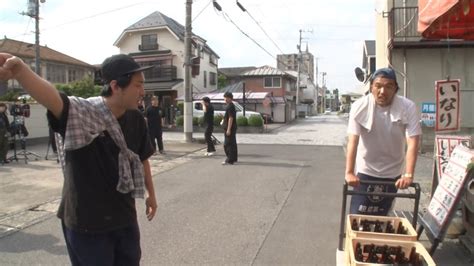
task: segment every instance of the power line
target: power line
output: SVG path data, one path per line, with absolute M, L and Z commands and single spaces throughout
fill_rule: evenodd
M 202 13 L 213 1 L 214 0 L 210 0 L 206 6 L 199 12 L 198 13 L 192 20 L 193 23 Z
M 251 18 L 258 26 L 268 38 L 283 55 L 284 53 L 271 37 L 270 37 L 260 24 L 251 14 L 248 10 L 249 9 L 244 8 L 237 0 L 236 2 L 237 4 L 242 11 L 247 13 Z
M 286 66 L 288 66 L 286 63 L 279 60 L 278 59 L 278 58 L 273 55 L 266 49 L 261 45 L 254 39 L 240 28 L 230 17 L 225 11 L 222 11 L 222 9 L 217 3 L 215 0 L 213 0 L 213 2 L 215 9 L 219 10 L 223 15 L 224 19 L 228 21 L 234 25 L 242 34 L 248 38 L 264 51 L 267 54 L 278 62 Z

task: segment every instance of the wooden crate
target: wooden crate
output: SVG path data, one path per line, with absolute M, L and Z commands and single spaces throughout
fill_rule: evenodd
M 422 261 L 422 265 L 433 266 L 437 265 L 435 263 L 425 248 L 419 242 L 405 241 L 389 240 L 375 239 L 357 238 L 357 237 L 351 239 L 348 243 L 346 253 L 348 253 L 348 260 L 346 261 L 346 265 L 355 266 L 380 265 L 386 265 L 388 264 L 376 263 L 370 263 L 366 262 L 356 261 L 355 256 L 355 247 L 358 242 L 363 246 L 373 244 L 377 246 L 381 246 L 386 245 L 390 247 L 396 247 L 400 246 L 402 251 L 405 252 L 407 258 L 409 256 L 413 246 L 416 248 L 416 252 L 419 254 Z
M 350 239 L 356 237 L 374 239 L 401 240 L 399 241 L 417 241 L 417 234 L 411 223 L 405 218 L 398 217 L 380 216 L 359 215 L 353 214 L 348 214 L 346 221 L 346 239 Z M 393 226 L 396 232 L 399 226 L 400 222 L 407 230 L 407 234 L 386 233 L 374 232 L 356 231 L 352 230 L 351 224 L 354 219 L 356 219 L 359 225 L 361 220 L 375 221 L 379 221 L 385 224 L 389 221 Z

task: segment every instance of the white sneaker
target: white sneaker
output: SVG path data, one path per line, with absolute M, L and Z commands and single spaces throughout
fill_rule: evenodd
M 208 156 L 208 154 L 210 153 L 206 152 L 205 151 L 204 156 Z
M 216 153 L 213 152 L 208 152 L 206 156 L 212 156 Z

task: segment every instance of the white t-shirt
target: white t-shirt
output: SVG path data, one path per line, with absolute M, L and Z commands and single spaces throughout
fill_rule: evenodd
M 402 173 L 402 169 L 405 157 L 405 151 L 406 137 L 421 135 L 420 118 L 415 105 L 412 101 L 403 97 L 398 97 L 406 115 L 406 123 L 399 121 L 392 121 L 390 114 L 391 110 L 391 106 L 383 107 L 376 105 L 373 116 L 373 125 L 370 131 L 362 126 L 355 120 L 352 111 L 349 117 L 348 130 L 348 134 L 356 135 L 360 136 L 357 149 L 356 164 L 356 173 L 361 173 L 375 177 L 386 178 L 393 178 L 398 176 Z

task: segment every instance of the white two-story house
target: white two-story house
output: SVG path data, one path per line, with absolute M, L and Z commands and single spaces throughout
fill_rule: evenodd
M 159 12 L 154 12 L 125 29 L 115 42 L 114 45 L 120 49 L 120 53 L 131 55 L 140 65 L 156 65 L 152 69 L 145 71 L 145 77 L 146 79 L 145 88 L 147 96 L 154 95 L 158 96 L 162 107 L 166 113 L 176 106 L 176 98 L 184 96 L 184 70 L 185 48 L 184 41 L 185 31 L 185 27 L 173 19 Z M 192 51 L 193 65 L 199 61 L 199 70 L 194 68 L 192 78 L 192 88 L 193 94 L 203 93 L 217 89 L 218 63 L 219 56 L 206 44 L 206 40 L 198 36 L 193 34 L 192 39 Z

